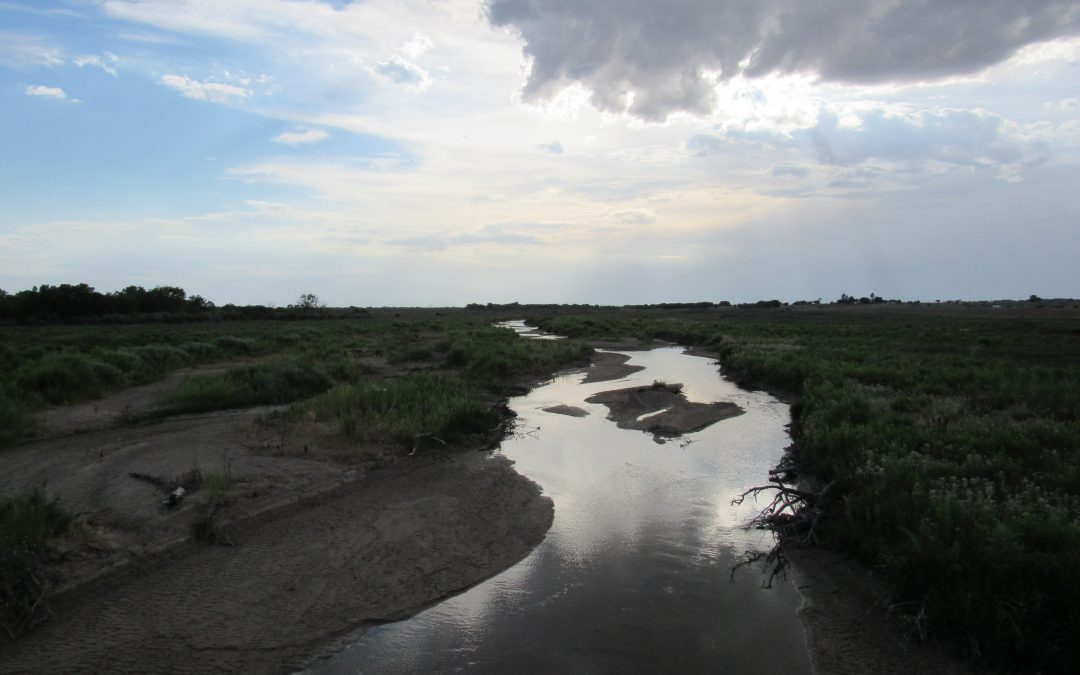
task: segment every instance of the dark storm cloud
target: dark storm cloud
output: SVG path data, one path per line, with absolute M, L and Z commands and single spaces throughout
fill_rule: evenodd
M 592 103 L 602 110 L 628 111 L 644 119 L 663 119 L 675 111 L 703 113 L 713 110 L 715 101 L 710 73 L 725 79 L 740 73 L 753 78 L 773 73 L 811 72 L 828 81 L 862 83 L 925 80 L 975 72 L 1009 57 L 1024 45 L 1080 33 L 1080 3 L 1073 0 L 832 0 L 578 0 L 488 0 L 488 17 L 492 25 L 515 28 L 525 41 L 524 51 L 532 66 L 522 94 L 527 101 L 548 100 L 570 83 L 579 82 L 592 90 Z

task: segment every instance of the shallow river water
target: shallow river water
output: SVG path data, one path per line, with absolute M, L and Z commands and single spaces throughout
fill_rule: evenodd
M 518 414 L 515 436 L 503 442 L 500 452 L 516 462 L 516 470 L 539 484 L 556 505 L 554 523 L 543 542 L 519 564 L 406 620 L 374 627 L 333 657 L 312 668 L 319 673 L 452 672 L 515 673 L 618 673 L 631 672 L 810 673 L 804 631 L 795 614 L 801 598 L 788 581 L 763 590 L 758 567 L 739 570 L 731 581 L 730 568 L 746 550 L 768 547 L 768 535 L 740 527 L 753 515 L 754 503 L 735 508 L 729 502 L 747 487 L 763 483 L 789 441 L 784 425 L 790 417 L 786 405 L 765 393 L 743 391 L 720 377 L 712 360 L 686 354 L 680 347 L 625 353 L 645 369 L 621 380 L 581 384 L 585 370 L 565 374 L 509 403 Z M 690 401 L 734 401 L 745 413 L 660 445 L 642 431 L 618 429 L 606 416 L 606 406 L 584 402 L 593 393 L 654 382 L 682 383 Z M 542 411 L 557 404 L 575 405 L 591 413 L 581 419 Z

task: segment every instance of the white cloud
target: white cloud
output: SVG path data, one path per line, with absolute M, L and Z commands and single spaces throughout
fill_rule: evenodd
M 407 86 L 418 91 L 427 88 L 431 82 L 431 78 L 428 72 L 422 68 L 396 55 L 385 61 L 379 61 L 372 69 L 373 73 L 385 81 Z
M 319 129 L 309 129 L 305 131 L 284 132 L 270 139 L 276 143 L 294 146 L 313 143 L 326 139 L 330 136 L 325 130 Z
M 410 41 L 404 44 L 398 51 L 414 59 L 419 57 L 425 52 L 434 47 L 433 41 L 424 34 L 417 32 Z
M 1076 98 L 1068 98 L 1055 102 L 1057 103 L 1048 103 L 1044 104 L 1044 109 L 1051 112 L 1074 113 L 1080 112 L 1080 99 Z
M 104 56 L 92 55 L 84 55 L 75 57 L 72 62 L 80 68 L 87 66 L 91 66 L 99 68 L 106 73 L 115 77 L 118 73 L 115 67 L 119 59 L 116 55 L 109 52 L 105 52 Z
M 258 13 L 260 3 L 245 1 L 230 3 L 188 3 L 169 0 L 147 0 L 143 1 L 121 0 L 106 0 L 102 5 L 105 12 L 112 16 L 126 21 L 143 23 L 174 32 L 217 35 L 234 39 L 254 39 L 262 35 L 263 31 L 251 21 L 251 15 Z
M 72 103 L 77 103 L 82 102 L 77 99 L 69 98 L 66 93 L 62 88 L 42 85 L 32 85 L 25 88 L 25 94 L 29 96 L 48 98 L 66 101 Z
M 39 38 L 6 31 L 0 31 L 0 64 L 10 67 L 23 70 L 38 67 L 55 67 L 64 64 L 63 54 L 60 49 L 45 43 Z
M 250 95 L 250 91 L 241 87 L 218 82 L 201 82 L 185 76 L 168 74 L 161 77 L 159 83 L 178 91 L 185 97 L 193 99 L 218 103 L 227 103 L 235 99 L 245 98 Z

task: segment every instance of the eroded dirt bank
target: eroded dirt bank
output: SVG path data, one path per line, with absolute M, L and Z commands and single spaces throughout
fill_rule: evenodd
M 0 672 L 273 672 L 299 667 L 322 645 L 367 623 L 403 617 L 439 598 L 472 585 L 518 561 L 541 539 L 553 520 L 553 506 L 536 485 L 516 473 L 508 460 L 474 452 L 443 459 L 423 459 L 340 486 L 321 500 L 291 514 L 237 534 L 235 547 L 203 546 L 188 551 L 180 559 L 122 583 L 103 583 L 83 592 L 37 632 L 0 650 Z
M 873 673 L 894 675 L 923 674 L 965 675 L 986 672 L 972 666 L 937 643 L 912 642 L 903 635 L 898 625 L 886 614 L 884 585 L 863 566 L 839 554 L 816 548 L 793 548 L 786 553 L 792 564 L 791 578 L 804 600 L 798 614 L 806 629 L 812 664 L 817 675 L 858 675 Z

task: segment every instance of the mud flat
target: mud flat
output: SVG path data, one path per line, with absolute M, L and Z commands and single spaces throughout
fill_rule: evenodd
M 743 410 L 736 404 L 729 402 L 702 403 L 689 401 L 681 394 L 681 385 L 658 384 L 651 386 L 626 388 L 598 393 L 587 398 L 585 402 L 605 404 L 610 412 L 608 416 L 620 428 L 651 432 L 658 441 L 703 429 L 719 421 L 742 414 Z
M 626 354 L 611 352 L 596 352 L 593 357 L 592 363 L 582 383 L 584 384 L 622 379 L 642 370 L 643 366 L 627 364 L 631 357 Z
M 507 459 L 474 452 L 439 460 L 422 460 L 348 483 L 286 515 L 237 534 L 234 547 L 201 545 L 179 554 L 179 558 L 118 583 L 100 583 L 81 590 L 59 606 L 57 616 L 34 633 L 0 650 L 0 672 L 273 672 L 301 667 L 336 637 L 379 622 L 402 618 L 445 596 L 468 587 L 520 560 L 542 539 L 553 519 L 553 506 L 536 485 L 516 473 Z

